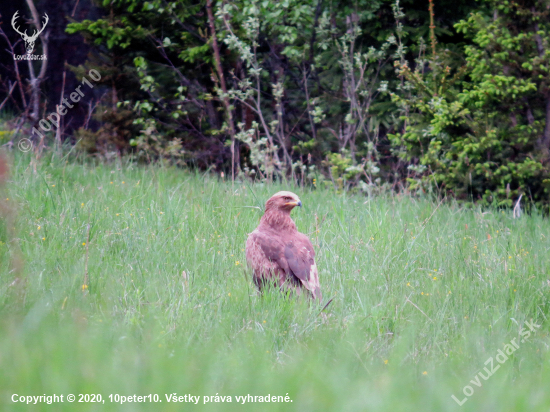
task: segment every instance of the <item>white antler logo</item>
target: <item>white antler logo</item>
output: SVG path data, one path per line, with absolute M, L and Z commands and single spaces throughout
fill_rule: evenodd
M 18 11 L 14 14 L 11 22 L 14 29 L 17 33 L 21 35 L 25 43 L 25 47 L 28 55 L 34 51 L 35 43 L 38 37 L 43 31 L 48 23 L 49 19 L 48 14 L 47 16 L 46 12 L 44 18 L 45 20 L 40 31 L 35 30 L 34 34 L 30 36 L 26 35 L 27 31 L 26 29 L 25 32 L 21 32 L 17 26 L 15 25 L 18 18 Z

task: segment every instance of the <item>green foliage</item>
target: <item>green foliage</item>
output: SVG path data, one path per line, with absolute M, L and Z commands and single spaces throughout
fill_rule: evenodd
M 543 0 L 460 2 L 444 0 L 433 2 L 434 16 L 429 15 L 427 2 L 381 0 L 328 3 L 310 0 L 272 2 L 255 0 L 214 3 L 215 20 L 210 28 L 205 2 L 117 0 L 105 3 L 105 15 L 102 19 L 70 24 L 68 31 L 81 33 L 102 52 L 103 62 L 97 63 L 108 75 L 103 85 L 113 88 L 111 110 L 127 110 L 134 113 L 131 135 L 115 136 L 127 146 L 123 152 L 137 147 L 152 160 L 172 158 L 174 151 L 186 154 L 177 160 L 205 168 L 227 169 L 231 150 L 225 142 L 237 140 L 235 158 L 245 175 L 268 180 L 285 177 L 321 180 L 320 171 L 339 188 L 354 186 L 366 192 L 388 186 L 450 194 L 464 200 L 510 207 L 519 196 L 544 207 L 549 203 L 550 119 L 548 11 Z M 424 38 L 433 37 L 439 44 L 427 53 Z M 214 35 L 219 49 L 220 71 L 214 61 Z M 431 16 L 435 26 L 428 27 Z
M 180 139 L 183 148 L 205 168 L 227 160 L 230 127 L 226 122 L 222 100 L 231 97 L 233 117 L 240 144 L 241 167 L 245 172 L 263 176 L 294 174 L 295 165 L 319 166 L 328 155 L 348 150 L 353 167 L 369 161 L 387 178 L 392 178 L 383 158 L 388 161 L 387 148 L 382 155 L 378 149 L 389 146 L 384 132 L 392 127 L 394 105 L 383 92 L 399 83 L 389 62 L 395 53 L 402 59 L 408 48 L 427 28 L 425 4 L 418 2 L 406 2 L 407 13 L 396 14 L 395 2 L 358 0 L 352 2 L 330 3 L 308 0 L 274 2 L 251 0 L 213 4 L 216 15 L 215 28 L 228 95 L 224 96 L 212 52 L 213 42 L 204 2 L 116 0 L 104 3 L 104 17 L 98 20 L 71 23 L 67 31 L 82 34 L 102 52 L 119 72 L 133 78 L 129 83 L 116 78 L 117 100 L 124 108 L 135 111 L 138 130 L 127 141 L 127 149 L 152 121 L 159 138 L 168 142 Z M 442 0 L 441 36 L 448 32 L 449 22 L 468 7 Z M 304 142 L 314 142 L 307 153 L 300 148 Z
M 115 0 L 104 4 L 106 16 L 94 22 L 90 21 L 70 23 L 66 31 L 81 33 L 101 51 L 102 66 L 95 68 L 102 73 L 102 80 L 113 89 L 111 101 L 117 103 L 107 109 L 113 119 L 127 112 L 133 112 L 133 124 L 127 128 L 127 134 L 115 136 L 122 152 L 131 152 L 136 147 L 141 155 L 150 150 L 145 156 L 150 161 L 165 159 L 177 159 L 176 164 L 181 162 L 181 149 L 190 154 L 184 158 L 192 164 L 207 167 L 224 160 L 218 154 L 224 151 L 222 139 L 215 137 L 219 124 L 216 108 L 207 89 L 211 87 L 210 72 L 197 68 L 212 62 L 205 19 L 200 16 L 205 2 L 159 1 Z M 93 132 L 85 132 L 88 141 L 102 141 L 103 135 L 100 129 L 93 138 Z M 109 123 L 109 118 L 103 115 L 101 123 Z M 117 126 L 108 124 L 102 127 L 113 129 Z M 96 147 L 99 152 L 103 147 Z
M 137 151 L 137 156 L 139 160 L 150 162 L 153 160 L 181 166 L 185 165 L 185 151 L 182 147 L 182 141 L 178 137 L 171 140 L 166 140 L 159 134 L 153 121 L 148 120 L 145 128 L 141 130 L 140 134 L 137 138 L 130 141 L 131 145 L 136 147 Z
M 379 131 L 385 119 L 378 114 L 389 109 L 378 101 L 388 86 L 386 77 L 391 68 L 387 64 L 394 54 L 402 56 L 405 49 L 401 42 L 402 25 L 397 25 L 398 37 L 391 33 L 380 45 L 363 44 L 367 38 L 361 25 L 367 25 L 383 7 L 381 2 L 358 2 L 353 10 L 347 6 L 322 8 L 318 2 L 262 2 L 253 0 L 226 4 L 217 12 L 221 23 L 218 32 L 224 35 L 224 42 L 239 58 L 241 70 L 238 76 L 233 72 L 234 87 L 227 92 L 237 108 L 255 113 L 255 123 L 241 123 L 238 137 L 250 147 L 250 163 L 257 167 L 257 147 L 264 146 L 261 158 L 268 156 L 273 167 L 279 174 L 285 174 L 290 166 L 293 174 L 295 164 L 301 167 L 307 163 L 302 156 L 307 153 L 308 168 L 325 157 L 329 160 L 320 162 L 330 176 L 339 181 L 345 168 L 346 175 L 353 176 L 349 183 L 357 184 L 362 177 L 362 162 L 378 163 Z M 343 158 L 352 163 L 342 168 L 338 163 Z M 394 15 L 398 21 L 404 17 L 403 13 Z M 273 49 L 280 51 L 280 55 L 274 57 Z M 290 130 L 289 121 L 295 123 Z
M 93 117 L 97 121 L 102 125 L 95 131 L 82 128 L 78 129 L 75 133 L 75 138 L 77 141 L 77 149 L 91 154 L 104 156 L 108 158 L 119 155 L 126 152 L 128 147 L 128 143 L 136 129 L 134 125 L 135 113 L 128 110 L 113 110 L 111 107 L 99 106 Z
M 411 71 L 407 65 L 400 65 L 400 72 L 408 82 L 408 90 L 393 95 L 394 99 L 403 109 L 404 132 L 392 135 L 393 144 L 403 147 L 402 157 L 413 164 L 424 165 L 427 169 L 415 181 L 429 184 L 434 181 L 446 191 L 462 199 L 480 200 L 485 204 L 511 206 L 518 196 L 523 195 L 546 209 L 549 204 L 548 190 L 550 129 L 546 132 L 544 127 L 550 122 L 550 112 L 544 110 L 549 100 L 548 85 L 549 46 L 547 10 L 543 3 L 526 1 L 512 3 L 497 1 L 489 3 L 496 9 L 493 17 L 478 12 L 456 25 L 457 29 L 472 37 L 473 44 L 466 46 L 466 66 L 454 69 L 447 53 L 432 55 L 427 66 L 423 58 L 418 60 L 415 70 Z
M 134 30 L 123 24 L 128 22 L 123 19 L 117 22 L 123 27 L 118 27 L 111 21 L 101 19 L 96 21 L 85 20 L 79 23 L 72 23 L 68 25 L 67 30 L 68 34 L 81 33 L 94 38 L 94 44 L 99 45 L 105 43 L 109 50 L 116 46 L 117 46 L 123 49 L 127 48 L 131 43 L 132 37 L 144 37 L 145 34 L 143 30 L 139 27 Z

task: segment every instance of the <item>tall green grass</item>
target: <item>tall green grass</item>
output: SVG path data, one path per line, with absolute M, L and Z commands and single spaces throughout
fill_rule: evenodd
M 508 211 L 465 209 L 456 204 L 399 196 L 368 198 L 312 188 L 230 182 L 169 168 L 141 167 L 128 163 L 99 164 L 48 158 L 39 163 L 35 174 L 27 156 L 16 154 L 6 196 L 17 211 L 17 240 L 24 262 L 24 281 L 16 285 L 7 261 L 16 244 L 3 237 L 0 252 L 0 410 L 94 410 L 383 411 L 548 411 L 550 406 L 549 329 L 548 321 L 550 282 L 548 258 L 550 235 L 548 219 L 535 215 L 513 219 Z M 320 304 L 286 297 L 272 290 L 260 298 L 245 267 L 244 240 L 258 223 L 264 203 L 273 193 L 284 188 L 298 193 L 305 207 L 292 211 L 299 230 L 309 235 L 316 251 L 324 302 Z M 520 326 L 531 318 L 540 326 L 480 389 L 470 382 L 488 359 L 519 335 Z M 101 394 L 105 403 L 71 403 L 27 405 L 11 402 L 12 395 Z M 288 395 L 292 403 L 236 403 L 235 395 Z M 109 394 L 134 395 L 158 394 L 163 403 L 110 403 Z M 168 403 L 164 394 L 201 395 L 199 405 Z M 233 403 L 203 403 L 203 395 L 231 395 Z M 461 407 L 450 396 L 462 399 L 465 384 L 475 391 Z M 332 297 L 332 303 L 321 313 L 322 306 Z

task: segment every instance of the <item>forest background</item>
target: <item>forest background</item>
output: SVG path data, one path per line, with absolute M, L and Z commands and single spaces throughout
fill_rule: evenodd
M 161 162 L 218 173 L 231 178 L 267 181 L 290 179 L 301 185 L 328 186 L 373 194 L 389 190 L 428 193 L 499 207 L 512 207 L 522 198 L 526 206 L 548 211 L 550 180 L 549 2 L 545 0 L 506 0 L 310 1 L 152 1 L 120 0 L 59 2 L 55 0 L 27 0 L 21 3 L 1 4 L 0 143 L 16 147 L 18 140 L 28 137 L 37 156 L 47 147 L 65 147 L 106 160 L 128 155 L 138 162 Z M 102 76 L 51 130 L 43 133 L 39 125 L 93 70 Z M 47 61 L 15 61 L 13 56 L 26 53 L 21 33 L 39 32 L 33 54 L 47 54 Z

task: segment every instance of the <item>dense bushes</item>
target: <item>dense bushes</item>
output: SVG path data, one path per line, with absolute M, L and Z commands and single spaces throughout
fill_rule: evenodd
M 438 183 L 444 190 L 464 199 L 482 199 L 483 203 L 509 207 L 518 196 L 523 195 L 539 205 L 548 205 L 549 173 L 550 116 L 549 67 L 550 62 L 548 10 L 542 1 L 525 1 L 521 2 L 491 1 L 492 16 L 477 12 L 456 25 L 457 29 L 473 39 L 473 43 L 465 47 L 465 66 L 453 70 L 449 54 L 432 55 L 428 66 L 430 70 L 423 73 L 424 64 L 417 65 L 414 71 L 403 65 L 401 71 L 411 84 L 411 94 L 394 95 L 394 99 L 410 114 L 402 118 L 408 125 L 403 133 L 392 135 L 395 146 L 403 146 L 402 157 L 423 166 L 418 183 Z
M 385 0 L 330 3 L 322 0 L 213 2 L 113 0 L 103 2 L 104 17 L 95 21 L 74 22 L 66 29 L 71 33 L 80 33 L 96 48 L 84 66 L 102 71 L 103 88 L 109 91 L 95 116 L 103 126 L 95 132 L 78 132 L 82 147 L 100 154 L 132 152 L 145 161 L 167 161 L 270 180 L 284 175 L 300 180 L 372 192 L 388 186 L 452 194 L 461 199 L 510 206 L 519 195 L 546 206 L 550 136 L 550 94 L 548 90 L 548 10 L 542 0 L 503 1 L 408 1 L 401 4 Z

